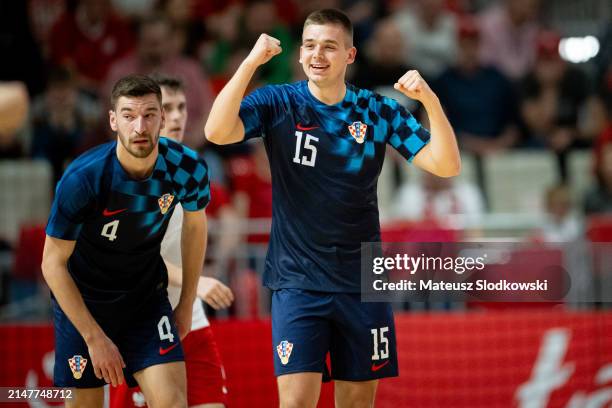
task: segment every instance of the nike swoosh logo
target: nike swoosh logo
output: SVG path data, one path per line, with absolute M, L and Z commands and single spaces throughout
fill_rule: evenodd
M 159 350 L 159 354 L 161 355 L 165 355 L 166 354 L 172 350 L 179 345 L 179 343 L 175 343 L 175 344 L 165 349 L 160 346 Z
M 379 365 L 377 365 L 373 363 L 371 369 L 374 373 L 375 372 L 381 369 L 385 366 L 391 361 L 389 360 L 387 360 L 387 361 Z
M 303 131 L 313 130 L 319 128 L 319 126 L 307 127 L 303 127 L 299 122 L 296 126 L 297 129 Z
M 103 216 L 107 217 L 112 216 L 118 214 L 127 210 L 127 208 L 123 208 L 125 209 L 114 210 L 116 211 L 111 211 L 107 209 L 104 209 L 103 214 Z

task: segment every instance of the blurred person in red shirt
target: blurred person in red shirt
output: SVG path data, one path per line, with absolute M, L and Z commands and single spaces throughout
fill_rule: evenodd
M 106 76 L 110 67 L 114 62 L 128 53 L 133 46 L 134 40 L 129 25 L 113 11 L 110 0 L 80 0 L 73 12 L 67 11 L 57 20 L 50 32 L 49 41 L 50 60 L 57 65 L 66 65 L 78 72 L 80 85 L 97 93 L 98 88 Z
M 233 159 L 230 164 L 230 173 L 235 192 L 234 197 L 237 209 L 240 214 L 250 220 L 257 219 L 271 219 L 272 215 L 272 193 L 271 174 L 266 153 L 264 144 L 259 141 L 254 143 L 252 155 L 249 157 L 241 157 Z M 265 233 L 252 233 L 248 235 L 247 241 L 250 243 L 267 243 L 269 240 L 269 230 Z

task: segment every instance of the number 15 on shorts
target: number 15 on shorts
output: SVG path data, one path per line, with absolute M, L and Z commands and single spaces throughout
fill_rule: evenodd
M 383 360 L 389 358 L 389 343 L 388 339 L 386 335 L 389 330 L 389 326 L 384 327 L 371 329 L 371 333 L 373 337 L 373 351 L 372 360 L 374 361 Z

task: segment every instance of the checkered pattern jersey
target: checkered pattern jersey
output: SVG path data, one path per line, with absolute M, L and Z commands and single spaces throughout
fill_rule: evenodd
M 348 84 L 344 99 L 336 105 L 325 105 L 310 93 L 306 81 L 296 83 L 263 87 L 248 95 L 242 102 L 240 116 L 244 124 L 246 139 L 262 136 L 269 157 L 273 184 L 273 226 L 263 282 L 272 289 L 293 288 L 330 292 L 359 292 L 360 280 L 360 242 L 374 242 L 380 240 L 380 231 L 376 191 L 377 181 L 384 159 L 386 146 L 391 144 L 409 163 L 430 140 L 430 134 L 414 117 L 394 100 Z
M 109 305 L 106 315 L 123 307 L 134 307 L 148 299 L 156 290 L 160 290 L 167 285 L 167 276 L 160 254 L 160 244 L 175 206 L 180 203 L 185 211 L 195 211 L 204 209 L 210 200 L 209 176 L 206 163 L 193 150 L 163 137 L 159 140 L 159 154 L 152 174 L 144 180 L 135 180 L 124 171 L 116 156 L 116 141 L 101 145 L 79 156 L 68 168 L 58 184 L 46 230 L 47 235 L 61 239 L 77 241 L 68 265 L 70 272 L 90 309 L 100 305 Z

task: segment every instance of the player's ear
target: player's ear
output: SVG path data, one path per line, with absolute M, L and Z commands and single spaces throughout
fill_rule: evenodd
M 303 60 L 302 54 L 303 48 L 301 45 L 299 48 L 299 61 L 297 61 L 301 64 Z
M 113 131 L 117 131 L 118 129 L 117 124 L 117 120 L 116 113 L 113 109 L 109 110 L 109 118 L 110 126 Z
M 164 109 L 161 109 L 161 117 L 160 130 L 164 128 L 165 126 L 165 113 Z
M 351 64 L 355 61 L 357 50 L 353 45 L 348 51 L 348 53 L 347 64 Z

